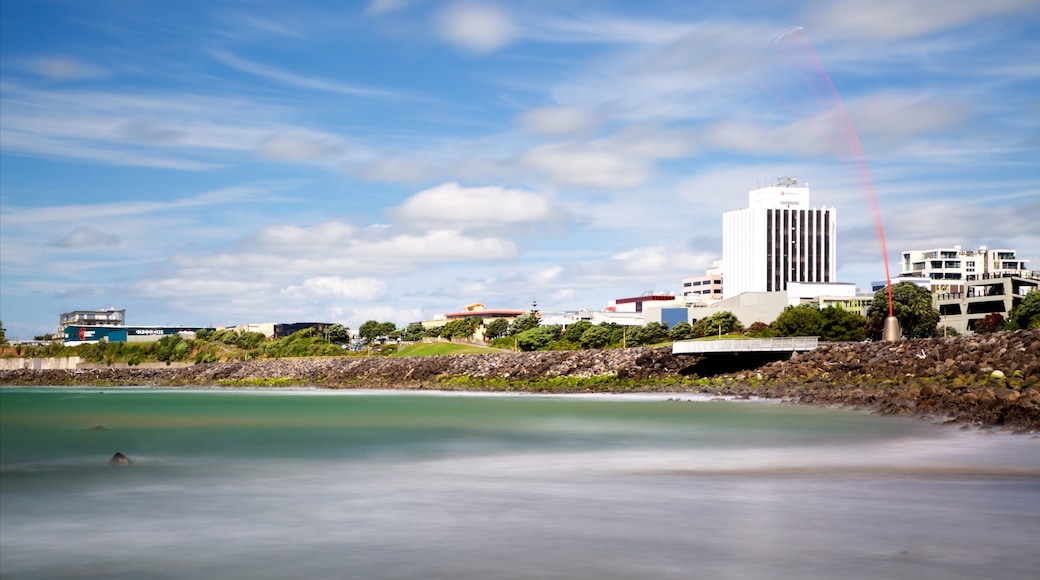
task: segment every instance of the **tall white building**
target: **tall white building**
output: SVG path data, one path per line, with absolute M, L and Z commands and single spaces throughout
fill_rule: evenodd
M 836 208 L 811 208 L 809 185 L 799 186 L 795 177 L 779 178 L 776 185 L 763 187 L 749 192 L 747 208 L 723 213 L 723 299 L 730 298 L 746 292 L 769 292 L 786 291 L 790 282 L 829 283 L 836 281 Z

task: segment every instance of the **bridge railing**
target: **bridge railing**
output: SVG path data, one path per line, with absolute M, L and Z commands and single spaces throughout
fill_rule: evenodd
M 693 354 L 735 352 L 786 352 L 805 351 L 815 349 L 818 345 L 819 337 L 781 337 L 775 338 L 740 339 L 705 341 L 681 341 L 673 344 L 673 354 Z

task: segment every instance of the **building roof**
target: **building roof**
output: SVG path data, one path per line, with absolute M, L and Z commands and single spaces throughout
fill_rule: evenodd
M 448 313 L 444 315 L 447 318 L 484 317 L 514 317 L 522 315 L 527 311 L 519 310 L 495 309 L 487 309 L 485 310 L 468 310 L 460 312 Z
M 634 297 L 616 299 L 614 304 L 625 304 L 638 302 L 655 301 L 669 301 L 678 299 L 675 295 L 661 294 L 655 294 L 653 295 L 649 295 Z

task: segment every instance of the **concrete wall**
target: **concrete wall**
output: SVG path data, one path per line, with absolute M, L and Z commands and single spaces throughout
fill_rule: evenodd
M 747 292 L 736 297 L 716 302 L 706 306 L 696 306 L 689 309 L 691 325 L 695 321 L 722 311 L 731 311 L 746 328 L 755 322 L 760 321 L 768 324 L 774 321 L 788 305 L 787 292 Z
M 81 357 L 46 357 L 44 358 L 4 358 L 0 359 L 0 370 L 20 370 L 24 369 L 45 370 L 77 369 L 80 363 Z
M 104 368 L 177 368 L 193 366 L 193 362 L 174 362 L 169 365 L 162 362 L 155 362 L 143 363 L 134 367 L 130 367 L 124 362 L 119 362 L 108 365 L 104 363 L 83 363 L 81 357 L 46 357 L 42 358 L 0 358 L 0 370 L 21 370 L 25 369 L 38 370 L 58 370 Z

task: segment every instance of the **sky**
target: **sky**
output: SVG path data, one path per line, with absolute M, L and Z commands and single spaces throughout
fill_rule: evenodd
M 266 322 L 326 321 L 356 327 L 370 318 L 404 325 L 480 301 L 490 308 L 561 310 L 603 309 L 610 300 L 651 291 L 681 293 L 683 277 L 700 275 L 721 256 L 722 213 L 747 206 L 747 191 L 790 175 L 811 187 L 812 206 L 837 207 L 838 279 L 864 288 L 885 277 L 885 261 L 871 215 L 876 200 L 893 276 L 902 250 L 952 246 L 1010 248 L 1029 261 L 1040 254 L 1040 0 L 901 0 L 790 2 L 516 0 L 512 2 L 411 0 L 315 1 L 1 0 L 0 5 L 0 318 L 10 339 L 54 332 L 61 312 L 124 307 L 128 325 L 217 326 Z M 848 153 L 826 138 L 850 129 L 825 108 L 843 105 L 874 186 L 865 188 Z M 808 69 L 776 42 L 792 29 L 819 59 Z

